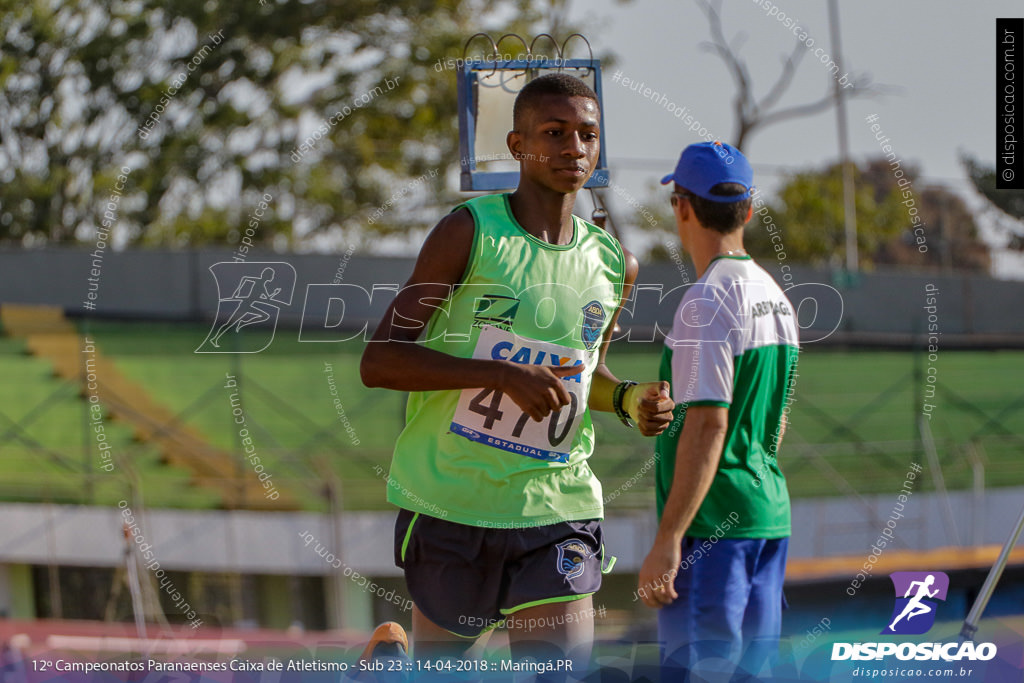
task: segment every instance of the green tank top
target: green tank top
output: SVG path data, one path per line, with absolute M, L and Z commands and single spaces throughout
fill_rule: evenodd
M 406 425 L 397 440 L 388 483 L 388 501 L 400 507 L 465 525 L 504 528 L 526 527 L 603 517 L 601 485 L 586 463 L 594 448 L 594 432 L 587 403 L 591 378 L 597 365 L 600 343 L 621 298 L 625 266 L 621 245 L 605 231 L 574 216 L 574 234 L 569 245 L 552 245 L 529 234 L 513 217 L 506 194 L 478 197 L 459 206 L 469 209 L 476 225 L 472 250 L 463 280 L 430 318 L 422 345 L 454 356 L 495 359 L 538 365 L 584 365 L 582 372 L 563 379 L 573 401 L 538 424 L 524 414 L 510 398 L 494 390 L 481 389 L 411 392 L 407 405 Z

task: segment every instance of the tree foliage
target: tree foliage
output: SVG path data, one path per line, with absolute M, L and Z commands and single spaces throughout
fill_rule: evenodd
M 994 205 L 1007 215 L 1020 220 L 1024 220 L 1024 190 L 1003 190 L 996 187 L 997 176 L 995 167 L 984 165 L 968 156 L 963 156 L 961 160 L 967 171 L 968 175 L 976 189 Z
M 903 229 L 893 238 L 883 243 L 873 256 L 874 263 L 967 271 L 988 272 L 991 266 L 990 249 L 982 240 L 972 212 L 959 195 L 940 185 L 920 183 L 919 170 L 914 167 L 903 169 L 910 184 L 900 185 L 891 165 L 884 157 L 869 161 L 863 172 L 863 179 L 873 190 L 878 201 L 896 192 L 904 212 Z M 920 223 L 914 223 L 910 214 L 913 207 L 919 210 Z
M 255 222 L 253 242 L 308 249 L 324 240 L 373 241 L 375 234 L 407 228 L 408 212 L 387 202 L 404 189 L 405 205 L 445 204 L 445 173 L 423 174 L 457 163 L 456 72 L 435 68 L 438 59 L 461 56 L 466 37 L 480 30 L 529 33 L 542 17 L 543 6 L 558 8 L 564 3 L 523 0 L 451 0 L 435 3 L 406 0 L 384 4 L 359 0 L 0 0 L 0 242 L 34 245 L 92 239 L 102 227 L 108 203 L 115 200 L 114 242 L 173 246 L 237 242 L 243 228 Z M 269 209 L 256 221 L 252 211 L 267 194 Z M 367 221 L 381 207 L 388 207 L 379 220 Z
M 959 196 L 940 186 L 929 185 L 919 186 L 919 173 L 915 167 L 894 168 L 885 158 L 877 158 L 857 167 L 855 173 L 858 246 L 863 266 L 887 265 L 964 270 L 987 272 L 990 266 L 989 248 L 981 240 L 971 212 Z M 744 242 L 749 253 L 764 263 L 777 260 L 783 252 L 785 261 L 842 267 L 845 251 L 845 225 L 841 166 L 834 164 L 822 169 L 813 169 L 794 174 L 783 184 L 776 197 L 768 199 L 745 228 Z M 647 256 L 659 260 L 670 258 L 677 243 L 674 219 L 662 198 L 649 201 L 653 224 L 660 237 Z
M 856 168 L 855 173 L 858 250 L 864 265 L 878 264 L 987 271 L 990 263 L 988 249 L 981 240 L 970 212 L 960 197 L 940 186 L 918 186 L 919 173 L 913 166 L 894 169 L 886 159 L 878 158 Z M 781 232 L 787 258 L 819 265 L 841 266 L 845 247 L 845 227 L 841 166 L 836 163 L 822 170 L 810 170 L 793 175 L 780 190 L 777 199 L 769 204 L 767 213 Z M 774 257 L 775 252 L 762 217 L 756 216 L 748 227 L 745 240 L 752 254 Z
M 823 170 L 810 170 L 794 174 L 779 191 L 777 200 L 769 203 L 762 215 L 754 217 L 747 230 L 745 241 L 752 255 L 774 256 L 775 252 L 767 227 L 769 219 L 781 232 L 781 243 L 788 259 L 807 263 L 841 265 L 845 247 L 844 211 L 842 169 L 838 163 Z M 899 233 L 907 216 L 894 195 L 877 199 L 874 190 L 862 181 L 862 173 L 859 168 L 856 174 L 856 192 L 855 199 L 858 222 L 858 250 L 864 255 L 874 254 L 881 245 Z M 861 260 L 870 263 L 870 257 Z
M 898 89 L 888 85 L 873 82 L 870 74 L 838 74 L 838 66 L 831 60 L 824 67 L 828 77 L 825 93 L 818 99 L 794 105 L 780 103 L 790 86 L 803 58 L 810 49 L 807 30 L 799 25 L 786 24 L 792 28 L 796 39 L 790 53 L 782 56 L 779 74 L 764 94 L 759 97 L 755 93 L 755 86 L 748 63 L 740 53 L 747 36 L 741 32 L 730 40 L 726 38 L 721 17 L 722 0 L 697 0 L 697 4 L 708 21 L 710 40 L 701 43 L 701 48 L 722 60 L 735 86 L 735 94 L 732 100 L 735 117 L 731 143 L 741 151 L 752 136 L 766 127 L 791 119 L 812 116 L 835 107 L 840 100 L 832 81 L 839 78 L 844 98 L 870 97 L 895 93 Z
M 1020 229 L 1020 224 L 1012 224 L 1018 221 L 1024 221 L 1024 190 L 1016 190 L 998 189 L 996 185 L 997 177 L 995 166 L 987 166 L 966 155 L 961 160 L 975 189 L 997 210 L 1000 218 L 1008 217 L 1015 220 L 1011 221 L 1002 220 L 998 221 L 1000 228 L 1009 234 L 1007 242 L 1007 247 L 1019 251 L 1024 251 L 1024 236 Z

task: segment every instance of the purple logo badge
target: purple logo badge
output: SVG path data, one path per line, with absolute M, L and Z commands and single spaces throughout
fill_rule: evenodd
M 896 597 L 895 604 L 889 624 L 880 634 L 922 635 L 932 628 L 935 621 L 937 602 L 946 600 L 949 582 L 948 576 L 942 572 L 895 572 L 889 575 L 893 582 Z

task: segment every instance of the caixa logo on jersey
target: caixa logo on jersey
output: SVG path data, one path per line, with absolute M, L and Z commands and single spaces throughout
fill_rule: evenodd
M 946 600 L 949 586 L 949 577 L 944 572 L 927 571 L 923 572 L 895 572 L 890 575 L 894 591 L 894 606 L 888 622 L 881 635 L 919 635 L 929 632 L 934 625 L 940 604 Z M 849 643 L 837 642 L 833 644 L 831 660 L 880 660 L 893 655 L 897 660 L 937 661 L 988 661 L 996 655 L 997 649 L 995 643 L 953 642 L 867 642 Z

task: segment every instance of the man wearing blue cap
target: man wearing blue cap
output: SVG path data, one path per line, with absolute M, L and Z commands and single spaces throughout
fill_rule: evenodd
M 743 249 L 743 227 L 751 217 L 753 171 L 741 152 L 727 144 L 706 142 L 686 147 L 674 172 L 661 181 L 675 184 L 671 199 L 680 241 L 695 263 L 698 279 L 683 297 L 663 349 L 661 379 L 670 380 L 676 407 L 672 425 L 658 438 L 656 484 L 659 530 L 640 571 L 638 593 L 647 606 L 659 608 L 659 640 L 664 644 L 664 665 L 699 671 L 729 662 L 739 675 L 756 675 L 766 660 L 773 658 L 781 625 L 782 587 L 790 523 L 789 495 L 775 455 L 784 429 L 783 409 L 798 355 L 798 330 L 792 306 L 777 283 Z

